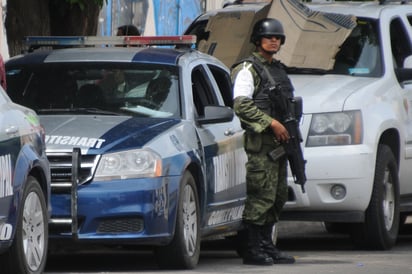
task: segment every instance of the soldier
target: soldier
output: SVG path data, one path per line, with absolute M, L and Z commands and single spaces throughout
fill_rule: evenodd
M 281 146 L 282 142 L 288 142 L 290 137 L 288 132 L 281 122 L 282 113 L 273 106 L 277 104 L 270 95 L 275 83 L 288 96 L 293 96 L 293 87 L 282 63 L 273 57 L 285 42 L 285 36 L 282 24 L 278 20 L 267 18 L 259 21 L 255 24 L 250 40 L 256 47 L 256 51 L 249 57 L 234 65 L 232 71 L 232 78 L 234 85 L 234 109 L 245 130 L 244 139 L 244 147 L 248 157 L 246 168 L 247 197 L 243 214 L 243 222 L 247 231 L 247 249 L 243 255 L 243 264 L 268 265 L 283 263 L 295 263 L 295 258 L 278 250 L 272 240 L 272 228 L 278 220 L 282 209 L 287 200 L 287 157 L 282 157 L 278 160 L 274 161 L 268 157 L 268 153 Z

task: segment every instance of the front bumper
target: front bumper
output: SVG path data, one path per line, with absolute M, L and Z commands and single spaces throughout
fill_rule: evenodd
M 150 178 L 92 182 L 79 186 L 77 190 L 77 209 L 76 213 L 77 229 L 74 234 L 71 230 L 71 223 L 66 220 L 71 220 L 71 197 L 70 193 L 53 194 L 51 199 L 52 205 L 52 216 L 49 233 L 51 238 L 69 238 L 74 236 L 76 240 L 91 240 L 103 242 L 119 241 L 124 240 L 128 242 L 156 245 L 168 243 L 172 238 L 174 229 L 180 177 L 170 177 Z
M 366 209 L 369 203 L 373 186 L 375 159 L 376 157 L 368 147 L 364 145 L 356 145 L 358 146 L 305 148 L 304 154 L 307 161 L 306 168 L 307 181 L 305 185 L 306 192 L 304 194 L 299 185 L 294 184 L 292 178 L 289 178 L 289 200 L 285 206 L 282 214 L 282 218 L 287 219 L 294 219 L 298 220 L 307 219 L 322 221 L 341 216 L 341 218 L 350 219 L 357 221 Z M 341 185 L 346 191 L 346 195 L 341 199 L 335 199 L 331 193 L 332 186 Z

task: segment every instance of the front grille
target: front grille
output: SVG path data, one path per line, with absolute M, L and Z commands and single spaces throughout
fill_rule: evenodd
M 100 221 L 100 222 L 97 229 L 97 233 L 137 233 L 142 231 L 143 229 L 143 219 L 139 218 L 125 218 L 117 219 L 119 218 L 115 219 L 109 219 Z
M 72 152 L 48 152 L 47 156 L 50 163 L 51 177 L 51 182 L 52 190 L 56 190 L 64 188 L 70 188 L 72 184 Z M 100 157 L 99 155 L 81 155 L 81 167 L 79 173 L 79 185 L 83 184 L 91 180 L 93 176 L 97 163 Z

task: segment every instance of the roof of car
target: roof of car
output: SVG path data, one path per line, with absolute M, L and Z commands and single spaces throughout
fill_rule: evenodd
M 395 9 L 400 11 L 404 11 L 405 5 L 412 7 L 412 4 L 405 4 L 401 1 L 392 1 L 388 0 L 383 4 L 381 4 L 377 1 L 364 2 L 360 1 L 342 1 L 336 2 L 332 1 L 313 3 L 303 3 L 311 9 L 326 12 L 331 12 L 343 14 L 354 15 L 360 17 L 379 18 L 382 10 L 389 9 Z M 238 4 L 230 5 L 224 8 L 220 9 L 212 10 L 200 15 L 196 21 L 205 20 L 219 12 L 230 12 L 242 10 L 243 11 L 253 11 L 255 12 L 270 4 L 266 3 L 250 3 L 248 4 Z
M 119 63 L 146 63 L 170 65 L 177 65 L 180 57 L 185 56 L 199 58 L 200 53 L 193 49 L 196 37 L 192 35 L 180 35 L 178 36 L 118 36 L 114 37 L 98 36 L 27 36 L 24 41 L 25 45 L 25 52 L 18 56 L 13 57 L 7 62 L 7 66 L 20 65 L 33 65 L 38 64 L 86 62 Z
M 73 48 L 50 50 L 39 50 L 25 55 L 21 55 L 11 59 L 8 61 L 8 65 L 28 64 L 26 63 L 34 64 L 60 62 L 138 62 L 176 65 L 179 57 L 189 50 L 183 50 L 168 48 L 154 48 L 150 47 L 136 48 L 125 48 L 121 47 L 105 48 L 88 48 Z
M 193 21 L 206 20 L 209 18 L 209 17 L 222 12 L 230 12 L 242 10 L 243 11 L 249 11 L 256 12 L 260 10 L 264 7 L 269 5 L 271 4 L 265 3 L 246 3 L 244 4 L 238 4 L 230 5 L 224 8 L 211 10 L 206 12 L 202 14 L 196 19 Z
M 382 4 L 376 1 L 370 2 L 348 2 L 342 1 L 344 2 L 320 3 L 308 3 L 307 6 L 311 9 L 324 12 L 330 12 L 349 15 L 353 15 L 359 17 L 365 17 L 379 19 L 383 11 L 389 9 L 399 11 L 399 14 L 405 10 L 405 6 L 412 8 L 412 4 L 401 4 L 401 2 L 393 2 Z

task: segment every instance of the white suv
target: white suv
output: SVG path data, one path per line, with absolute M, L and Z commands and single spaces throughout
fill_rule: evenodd
M 295 68 L 288 72 L 295 88 L 295 95 L 303 97 L 304 113 L 301 126 L 304 154 L 307 161 L 306 168 L 307 181 L 305 194 L 290 178 L 289 200 L 281 217 L 286 220 L 312 220 L 325 222 L 328 229 L 339 229 L 349 233 L 357 246 L 372 249 L 389 249 L 396 243 L 399 226 L 403 224 L 408 214 L 412 213 L 412 33 L 412 4 L 367 2 L 351 3 L 338 2 L 333 3 L 307 5 L 310 10 L 338 14 L 352 15 L 356 16 L 357 25 L 339 49 L 333 69 L 329 70 Z M 196 32 L 204 30 L 207 15 L 202 15 L 189 27 L 188 32 Z M 251 8 L 246 5 L 238 5 L 237 10 Z M 237 9 L 231 6 L 232 12 Z M 210 16 L 216 15 L 215 10 Z

